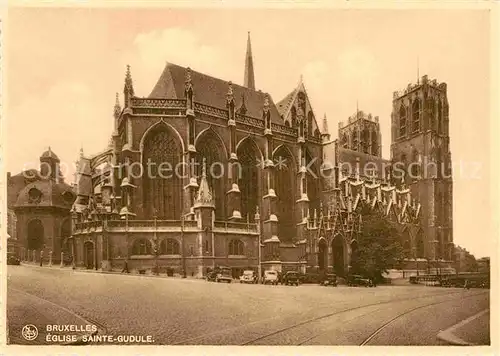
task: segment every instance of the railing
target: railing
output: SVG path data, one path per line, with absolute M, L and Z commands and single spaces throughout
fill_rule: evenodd
M 260 119 L 255 118 L 239 114 L 236 114 L 236 121 L 247 125 L 260 128 L 264 128 L 264 121 Z
M 181 227 L 181 220 L 156 220 L 156 224 L 154 220 L 128 220 L 128 224 L 126 220 L 108 220 L 106 226 L 109 228 L 124 228 L 128 225 L 129 228 L 138 228 L 143 227 L 148 228 L 152 228 L 156 225 L 157 228 L 172 227 Z M 91 228 L 103 227 L 103 221 L 98 221 L 91 221 L 79 223 L 75 223 L 75 230 L 80 231 L 85 230 Z M 191 220 L 184 220 L 184 228 L 197 228 L 197 221 Z
M 271 123 L 271 130 L 276 132 L 282 134 L 290 136 L 297 137 L 298 133 L 298 130 L 295 128 L 289 127 L 284 125 L 280 125 L 275 123 Z
M 179 109 L 186 108 L 186 99 L 161 99 L 139 98 L 132 98 L 131 102 L 131 106 L 134 107 L 160 108 L 174 108 Z
M 222 229 L 226 231 L 233 230 L 242 231 L 253 232 L 257 232 L 257 225 L 254 223 L 247 223 L 231 222 L 219 221 L 215 221 L 214 224 L 214 228 L 217 229 Z
M 225 119 L 229 119 L 228 118 L 229 115 L 227 110 L 223 110 L 218 108 L 194 102 L 194 108 L 196 112 L 198 112 L 217 117 Z

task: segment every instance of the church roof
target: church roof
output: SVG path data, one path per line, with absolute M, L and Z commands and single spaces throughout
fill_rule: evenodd
M 40 158 L 51 158 L 57 161 L 59 161 L 59 159 L 57 155 L 52 151 L 50 147 L 49 147 L 47 151 L 43 152 Z
M 294 98 L 297 91 L 297 87 L 287 95 L 282 100 L 277 103 L 277 107 L 281 115 L 286 116 L 290 108 L 290 107 L 293 103 Z
M 19 192 L 15 206 L 16 208 L 25 207 L 58 207 L 70 210 L 76 197 L 72 187 L 65 183 L 58 183 L 51 179 L 42 179 L 29 184 Z
M 228 91 L 228 81 L 217 78 L 192 70 L 191 71 L 191 80 L 194 92 L 194 100 L 202 104 L 224 109 L 226 108 L 226 95 Z M 187 68 L 171 63 L 167 63 L 158 81 L 148 98 L 162 98 L 181 99 L 185 98 L 185 79 Z M 246 115 L 257 118 L 261 118 L 266 94 L 269 96 L 270 102 L 271 119 L 273 123 L 283 124 L 280 114 L 270 95 L 266 93 L 238 85 L 233 83 L 232 85 L 236 108 L 241 107 L 242 97 L 244 95 L 245 105 L 247 110 Z

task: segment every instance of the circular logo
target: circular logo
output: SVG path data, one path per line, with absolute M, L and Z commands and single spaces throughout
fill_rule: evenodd
M 26 324 L 22 329 L 22 334 L 23 338 L 29 341 L 35 340 L 36 339 L 38 335 L 38 331 L 37 327 L 31 324 Z

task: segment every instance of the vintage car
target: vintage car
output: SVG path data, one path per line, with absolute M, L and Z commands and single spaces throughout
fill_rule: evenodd
M 350 286 L 358 286 L 373 287 L 373 283 L 372 280 L 366 277 L 359 275 L 349 275 L 347 279 L 347 285 Z
M 277 285 L 279 281 L 278 272 L 273 270 L 269 270 L 264 272 L 263 284 L 268 284 Z
M 231 283 L 232 281 L 232 276 L 231 269 L 229 268 L 220 268 L 215 278 L 215 282 L 224 282 Z
M 337 278 L 336 274 L 325 274 L 323 277 L 321 282 L 320 285 L 325 286 L 337 286 Z
M 257 283 L 257 277 L 255 271 L 251 270 L 245 270 L 241 276 L 240 277 L 240 283 L 250 283 L 252 284 Z
M 285 273 L 282 280 L 282 284 L 287 285 L 293 285 L 298 286 L 300 282 L 299 273 L 294 271 L 289 271 Z
M 7 258 L 7 265 L 20 265 L 20 259 L 14 255 L 9 255 Z

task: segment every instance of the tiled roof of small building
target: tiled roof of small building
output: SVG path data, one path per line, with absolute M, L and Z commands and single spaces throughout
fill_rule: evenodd
M 195 71 L 191 69 L 191 80 L 194 92 L 194 100 L 202 104 L 224 109 L 226 108 L 226 95 L 228 91 L 228 81 L 217 78 Z M 154 88 L 148 98 L 162 98 L 181 99 L 185 98 L 185 80 L 187 68 L 171 63 L 167 64 Z M 246 115 L 257 118 L 261 118 L 266 93 L 248 88 L 232 83 L 233 94 L 236 108 L 240 108 L 242 101 L 242 96 L 245 96 L 245 104 L 247 111 Z M 283 124 L 280 114 L 268 93 L 270 101 L 271 120 L 275 123 Z

